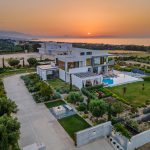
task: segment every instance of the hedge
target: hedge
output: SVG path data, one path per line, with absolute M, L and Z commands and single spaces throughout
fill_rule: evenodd
M 147 76 L 143 78 L 145 82 L 146 81 L 150 81 L 150 76 Z

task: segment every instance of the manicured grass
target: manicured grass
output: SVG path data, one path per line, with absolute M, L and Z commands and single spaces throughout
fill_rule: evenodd
M 60 105 L 65 104 L 65 102 L 61 100 L 56 100 L 58 101 L 54 101 L 45 103 L 45 105 L 49 108 L 55 107 Z
M 84 119 L 79 116 L 79 115 L 76 114 L 68 117 L 66 117 L 62 119 L 58 120 L 59 122 L 66 131 L 72 138 L 74 141 L 74 133 L 78 131 L 83 130 L 91 126 L 84 120 Z
M 54 88 L 61 87 L 65 86 L 65 87 L 69 85 L 63 81 L 59 79 L 52 79 L 47 82 Z
M 117 86 L 109 88 L 110 90 L 119 96 L 123 98 L 128 101 L 131 105 L 136 107 L 140 107 L 144 106 L 146 101 L 150 100 L 150 81 L 143 81 L 143 82 L 139 82 L 131 83 L 124 85 Z M 123 87 L 126 87 L 127 91 L 126 89 L 126 93 L 123 97 Z M 142 90 L 143 84 L 144 83 L 144 91 Z
M 23 68 L 21 69 L 19 69 L 7 70 L 0 74 L 0 78 L 2 78 L 8 76 L 19 74 L 24 73 L 29 73 L 37 71 L 33 68 L 24 68 L 26 69 Z
M 71 92 L 70 91 L 70 84 L 65 82 L 60 79 L 56 78 L 57 79 L 50 79 L 48 82 L 50 86 L 54 88 L 57 92 L 61 93 L 62 94 Z M 72 91 L 78 91 L 79 89 L 74 86 L 72 86 Z

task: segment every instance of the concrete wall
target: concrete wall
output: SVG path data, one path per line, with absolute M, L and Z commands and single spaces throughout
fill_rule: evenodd
M 72 75 L 72 84 L 79 88 L 80 89 L 81 89 L 83 85 L 82 84 L 82 80 L 76 76 L 74 75 Z
M 64 81 L 66 81 L 66 78 L 65 71 L 61 69 L 59 69 L 59 78 L 63 80 Z
M 127 150 L 134 150 L 136 148 L 143 146 L 145 144 L 150 142 L 150 130 L 146 130 L 148 131 L 145 131 L 139 134 L 132 137 L 130 141 L 131 142 L 128 142 Z
M 76 140 L 76 146 L 78 146 L 78 147 L 93 141 L 99 138 L 101 138 L 111 134 L 112 128 L 111 122 L 108 122 L 92 127 L 89 128 L 78 132 L 75 134 Z

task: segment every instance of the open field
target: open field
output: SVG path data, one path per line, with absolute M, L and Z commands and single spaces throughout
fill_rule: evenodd
M 15 58 L 19 59 L 24 58 L 25 62 L 25 64 L 28 64 L 27 61 L 28 58 L 32 57 L 38 59 L 36 60 L 40 60 L 40 56 L 42 56 L 38 53 L 18 53 L 16 54 L 6 54 L 0 55 L 0 67 L 2 67 L 2 58 L 6 59 L 5 60 L 5 66 L 8 66 L 8 59 L 11 58 Z M 43 55 L 42 58 L 43 59 L 47 58 L 52 59 L 53 57 L 49 55 Z M 19 62 L 22 63 L 22 61 Z
M 146 101 L 150 101 L 150 81 L 144 81 L 140 82 L 137 82 L 131 83 L 124 85 L 117 86 L 109 88 L 110 90 L 119 96 L 125 99 L 132 105 L 136 107 L 139 107 L 144 106 Z M 123 87 L 126 87 L 126 93 L 123 97 Z M 142 89 L 144 83 L 144 92 Z
M 91 126 L 83 119 L 78 115 L 76 113 L 75 115 L 71 115 L 73 116 L 66 117 L 62 119 L 58 120 L 59 122 L 69 135 L 74 139 L 74 133 L 87 128 Z
M 54 101 L 45 103 L 45 104 L 47 107 L 48 108 L 56 107 L 57 106 L 65 104 L 65 102 L 61 100 L 56 100 L 58 101 Z
M 109 53 L 114 54 L 121 54 L 131 56 L 136 56 L 143 57 L 150 56 L 150 52 L 148 53 L 149 52 L 139 51 L 123 50 L 109 50 Z

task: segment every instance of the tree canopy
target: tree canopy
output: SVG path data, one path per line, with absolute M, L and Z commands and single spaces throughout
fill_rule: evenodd
M 70 92 L 66 99 L 68 102 L 75 104 L 77 102 L 81 102 L 85 99 L 84 98 L 80 92 Z
M 37 61 L 36 58 L 31 58 L 33 57 L 27 59 L 27 60 L 30 66 L 36 66 L 37 65 Z
M 8 61 L 8 64 L 11 66 L 15 66 L 19 65 L 20 61 L 20 60 L 14 58 L 10 58 Z
M 93 99 L 95 100 L 90 100 L 89 107 L 90 112 L 94 115 L 92 116 L 98 117 L 103 116 L 106 112 L 108 108 L 108 104 L 102 100 Z
M 5 115 L 4 115 L 0 117 L 0 149 L 3 150 L 9 150 L 11 147 L 11 150 L 13 146 L 14 147 L 17 142 L 19 138 L 20 133 L 19 131 L 20 127 L 20 123 L 18 122 L 16 118 L 13 118 L 9 116 Z
M 0 116 L 4 115 L 5 114 L 9 115 L 13 112 L 16 112 L 17 108 L 17 106 L 14 101 L 10 101 L 12 100 L 5 98 L 7 97 L 1 97 L 0 100 Z

